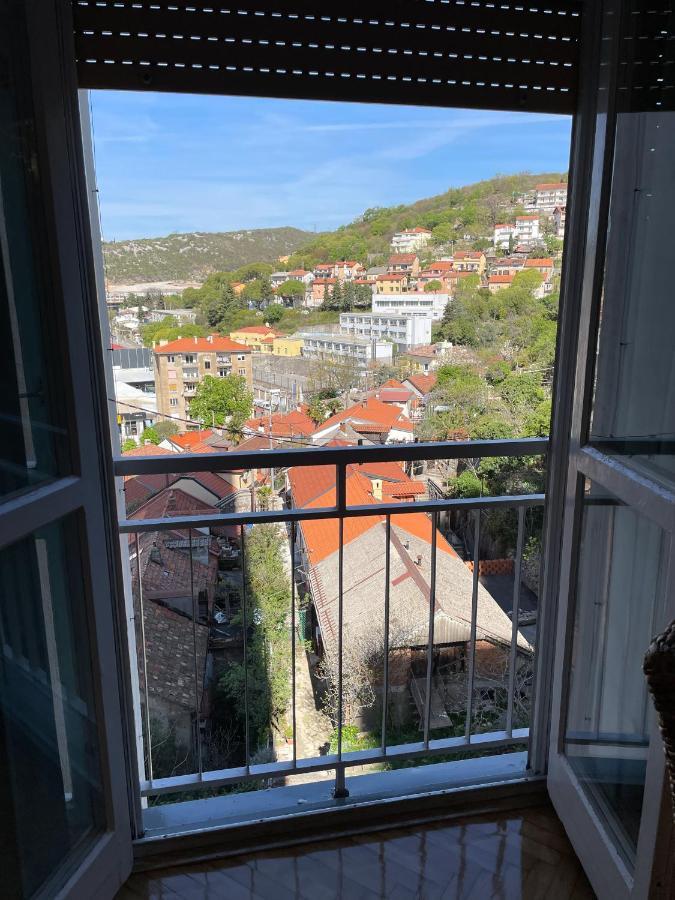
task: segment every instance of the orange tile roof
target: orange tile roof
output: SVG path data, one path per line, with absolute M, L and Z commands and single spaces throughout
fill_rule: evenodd
M 428 229 L 419 226 L 411 229 L 404 229 L 402 233 L 405 234 L 420 234 L 422 233 L 429 234 L 433 233 Z
M 250 353 L 250 348 L 219 335 L 211 335 L 207 338 L 195 338 L 189 337 L 177 339 L 161 346 L 157 345 L 154 349 L 155 354 L 165 354 L 199 352 L 227 352 Z
M 434 388 L 437 382 L 437 376 L 432 374 L 419 374 L 410 376 L 407 380 L 419 391 L 423 394 L 427 394 Z
M 516 217 L 516 221 L 532 220 L 538 220 L 540 216 L 536 215 L 521 215 L 523 216 L 518 216 Z
M 354 422 L 366 423 L 383 426 L 388 430 L 392 424 L 400 415 L 400 409 L 396 407 L 391 407 L 370 396 L 364 403 L 358 404 L 341 411 L 328 418 L 315 429 L 315 434 L 342 422 L 348 422 L 355 428 Z
M 413 263 L 417 259 L 417 255 L 413 253 L 407 254 L 394 254 L 389 257 L 389 264 L 392 265 L 400 264 Z
M 304 412 L 300 410 L 294 410 L 287 413 L 274 413 L 271 418 L 271 433 L 273 437 L 301 435 L 307 436 L 315 430 L 316 426 L 312 419 Z M 270 435 L 270 416 L 263 416 L 258 418 L 251 418 L 246 421 L 244 427 L 257 432 L 261 430 L 266 435 Z
M 403 417 L 399 417 L 392 425 L 392 429 L 401 431 L 410 432 L 414 432 L 414 427 L 413 423 L 409 420 Z
M 426 493 L 426 487 L 422 482 L 416 481 L 411 481 L 406 483 L 397 483 L 387 482 L 382 484 L 382 491 L 383 497 L 399 497 L 416 496 Z
M 284 333 L 273 328 L 265 326 L 247 326 L 242 328 L 233 329 L 232 333 L 256 334 L 267 335 L 271 334 L 275 336 L 282 336 Z
M 184 451 L 191 451 L 194 446 L 202 443 L 214 435 L 213 430 L 209 429 L 192 431 L 171 435 L 169 439 L 172 443 L 177 445 Z
M 560 182 L 558 183 L 544 183 L 536 185 L 536 190 L 544 190 L 567 189 L 568 185 L 565 183 Z
M 515 276 L 508 274 L 502 275 L 493 275 L 489 276 L 488 281 L 489 284 L 509 284 L 513 282 Z
M 173 453 L 168 449 L 160 447 L 152 443 L 148 443 L 123 452 L 123 456 L 127 457 L 131 456 L 135 457 L 164 455 Z
M 553 258 L 534 258 L 525 260 L 524 265 L 526 267 L 553 267 Z
M 498 223 L 500 224 L 495 224 L 494 228 L 497 229 L 501 229 L 508 228 L 513 229 L 514 227 L 515 226 L 511 223 Z
M 400 281 L 405 279 L 406 275 L 403 273 L 392 273 L 388 274 L 381 274 L 375 277 L 377 281 Z

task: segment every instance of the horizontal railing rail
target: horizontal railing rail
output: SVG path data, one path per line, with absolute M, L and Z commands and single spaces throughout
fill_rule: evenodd
M 252 469 L 335 466 L 335 506 L 185 515 L 148 519 L 123 518 L 118 525 L 122 533 L 136 534 L 135 547 L 140 548 L 139 534 L 146 532 L 188 530 L 191 574 L 193 565 L 192 529 L 237 526 L 241 545 L 244 675 L 245 765 L 203 771 L 200 727 L 196 729 L 197 759 L 196 772 L 159 778 L 153 776 L 143 588 L 138 562 L 136 587 L 140 611 L 140 666 L 143 673 L 148 770 L 139 787 L 143 797 L 213 789 L 248 780 L 275 779 L 335 769 L 335 797 L 346 796 L 345 771 L 349 767 L 384 764 L 423 757 L 437 757 L 463 751 L 497 750 L 528 743 L 530 729 L 514 727 L 514 704 L 518 660 L 520 583 L 525 537 L 525 511 L 543 506 L 546 497 L 541 493 L 348 505 L 347 498 L 347 466 L 363 463 L 543 456 L 548 450 L 548 439 L 532 438 L 516 440 L 447 442 L 270 450 L 121 458 L 114 461 L 116 475 L 157 474 L 208 471 L 222 474 Z M 298 758 L 297 738 L 295 666 L 297 647 L 296 571 L 291 573 L 291 669 L 292 759 L 260 764 L 252 763 L 248 731 L 250 717 L 247 663 L 247 610 L 245 565 L 246 525 L 281 522 L 290 526 L 291 548 L 295 548 L 298 522 L 324 519 L 338 519 L 337 649 L 332 660 L 337 669 L 336 753 Z M 386 531 L 382 705 L 382 739 L 379 747 L 356 751 L 344 750 L 343 651 L 344 619 L 344 519 L 377 516 L 384 520 Z M 425 688 L 421 695 L 424 707 L 421 722 L 422 741 L 388 745 L 387 736 L 390 683 L 389 658 L 392 516 L 426 513 L 431 518 L 431 558 Z M 470 607 L 466 692 L 463 735 L 435 739 L 430 736 L 432 709 L 434 630 L 436 603 L 436 557 L 439 514 L 449 511 L 469 512 L 473 520 L 473 570 Z M 505 728 L 478 733 L 473 730 L 474 700 L 477 678 L 476 660 L 481 528 L 481 511 L 517 510 L 517 537 L 513 571 Z M 196 660 L 197 599 L 193 588 L 192 626 L 194 635 L 195 720 L 200 721 L 200 691 Z

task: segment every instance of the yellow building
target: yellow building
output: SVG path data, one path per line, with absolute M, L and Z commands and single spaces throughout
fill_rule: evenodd
M 304 343 L 301 337 L 294 335 L 275 337 L 272 344 L 272 354 L 277 356 L 296 357 L 301 356 Z
M 379 294 L 400 294 L 408 291 L 408 276 L 402 273 L 390 273 L 377 276 L 375 284 L 375 291 Z
M 257 352 L 271 353 L 274 339 L 285 336 L 282 333 L 268 326 L 247 326 L 239 329 L 230 333 L 230 339 L 235 342 L 244 345 Z

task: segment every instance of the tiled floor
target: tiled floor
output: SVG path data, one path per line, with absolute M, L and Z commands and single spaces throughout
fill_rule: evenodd
M 251 900 L 258 898 L 289 900 L 293 898 L 367 900 L 374 898 L 430 898 L 483 900 L 524 898 L 554 900 L 593 898 L 593 894 L 561 826 L 550 807 L 539 807 L 504 814 L 460 819 L 416 827 L 377 832 L 353 838 L 323 842 L 218 861 L 133 875 L 119 894 L 117 900 L 137 900 L 141 898 Z

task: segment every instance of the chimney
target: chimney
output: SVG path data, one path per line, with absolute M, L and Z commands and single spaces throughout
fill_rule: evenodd
M 160 339 L 158 343 L 158 344 L 160 347 L 164 346 L 169 343 L 167 339 Z
M 213 343 L 213 334 L 211 334 L 207 336 L 207 340 L 209 343 Z M 196 341 L 196 338 L 195 339 Z
M 197 336 L 194 336 L 194 343 L 197 344 L 198 340 Z
M 372 479 L 372 491 L 374 499 L 378 501 L 382 501 L 383 494 L 382 493 L 382 479 Z

